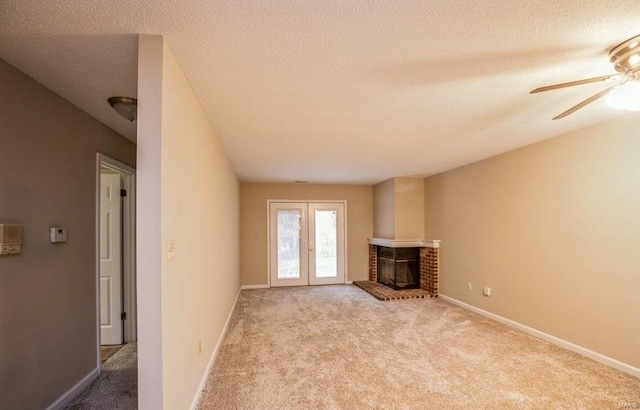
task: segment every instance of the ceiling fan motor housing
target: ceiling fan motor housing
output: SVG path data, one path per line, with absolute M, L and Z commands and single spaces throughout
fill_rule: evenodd
M 610 61 L 613 65 L 615 70 L 618 72 L 626 75 L 632 79 L 640 81 L 640 35 L 629 39 L 611 49 L 609 56 Z

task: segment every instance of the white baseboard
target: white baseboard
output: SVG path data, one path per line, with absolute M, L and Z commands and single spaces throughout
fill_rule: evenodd
M 67 405 L 78 395 L 92 383 L 98 376 L 100 372 L 99 371 L 99 367 L 94 369 L 89 373 L 85 376 L 69 390 L 60 397 L 52 404 L 45 410 L 58 410 L 62 409 Z
M 260 289 L 270 288 L 269 287 L 269 285 L 265 284 L 263 285 L 243 285 L 241 286 L 241 290 Z
M 208 378 L 210 372 L 217 356 L 219 352 L 222 342 L 227 333 L 231 318 L 235 310 L 241 291 L 241 289 L 239 289 L 231 309 L 226 320 L 219 338 L 214 349 L 210 358 L 195 396 L 191 403 L 190 410 L 195 410 L 199 403 L 204 388 L 205 388 Z
M 630 365 L 585 348 L 554 336 L 535 329 L 514 321 L 473 306 L 442 294 L 438 297 L 443 300 L 479 314 L 509 326 L 513 327 L 540 339 L 544 340 L 561 347 L 587 357 L 601 363 L 629 374 L 636 377 L 640 377 L 640 369 Z

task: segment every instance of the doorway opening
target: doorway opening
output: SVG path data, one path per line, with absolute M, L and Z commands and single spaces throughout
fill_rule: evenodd
M 135 169 L 98 152 L 96 164 L 96 272 L 97 345 L 97 362 L 100 367 L 104 353 L 115 350 L 107 348 L 137 341 L 137 335 L 135 249 Z
M 332 284 L 344 284 L 346 279 L 346 210 L 346 201 L 268 201 L 269 226 L 269 272 L 270 286 L 298 286 Z

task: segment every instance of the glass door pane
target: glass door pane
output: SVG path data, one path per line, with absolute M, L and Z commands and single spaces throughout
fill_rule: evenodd
M 313 285 L 345 283 L 345 230 L 344 203 L 309 203 L 309 283 Z
M 277 273 L 278 279 L 295 279 L 301 277 L 300 262 L 300 252 L 301 210 L 277 210 Z
M 323 210 L 315 209 L 315 263 L 315 274 L 317 278 L 338 277 L 337 226 L 337 216 L 335 210 Z
M 307 221 L 308 207 L 307 203 L 284 203 L 274 202 L 269 204 L 269 256 L 270 286 L 295 286 L 308 285 L 309 256 L 308 245 L 308 225 Z

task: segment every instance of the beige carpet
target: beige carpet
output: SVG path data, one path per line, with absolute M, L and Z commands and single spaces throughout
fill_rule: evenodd
M 640 404 L 640 379 L 613 369 L 437 299 L 421 299 L 381 302 L 354 286 L 323 286 L 243 291 L 200 402 L 199 409 L 542 409 L 618 409 L 622 403 Z

